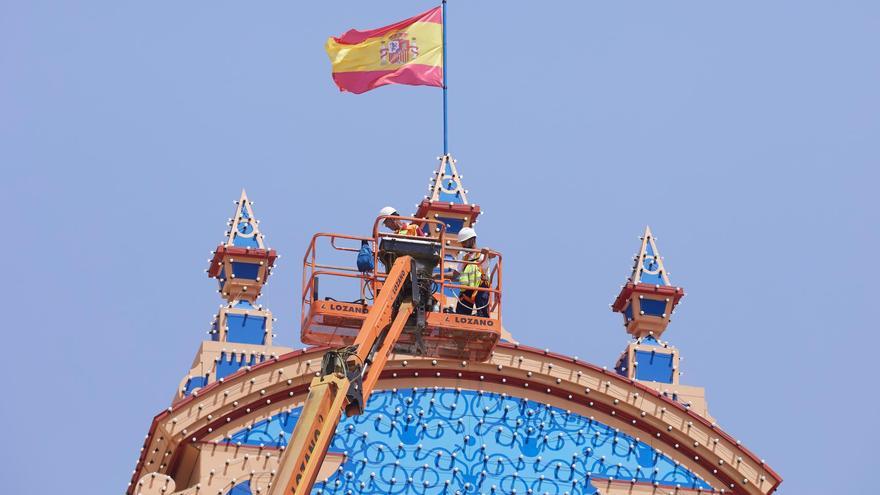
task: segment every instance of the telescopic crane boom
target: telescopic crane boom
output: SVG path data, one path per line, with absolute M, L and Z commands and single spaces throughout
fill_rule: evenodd
M 352 346 L 327 352 L 322 361 L 320 374 L 312 380 L 302 413 L 293 431 L 290 442 L 281 457 L 279 470 L 273 480 L 269 495 L 305 495 L 310 493 L 343 411 L 349 416 L 361 414 L 396 342 L 413 315 L 414 330 L 418 336 L 425 324 L 425 312 L 429 306 L 431 273 L 439 260 L 439 244 L 418 240 L 408 241 L 393 239 L 379 252 L 392 267 Z

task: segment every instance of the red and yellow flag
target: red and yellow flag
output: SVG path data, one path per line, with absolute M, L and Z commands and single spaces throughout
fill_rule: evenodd
M 359 94 L 383 85 L 392 84 L 421 85 L 442 87 L 443 72 L 442 47 L 442 7 L 437 7 L 421 14 L 385 27 L 366 31 L 349 30 L 341 36 L 328 38 L 326 49 L 332 63 L 332 77 L 340 90 Z

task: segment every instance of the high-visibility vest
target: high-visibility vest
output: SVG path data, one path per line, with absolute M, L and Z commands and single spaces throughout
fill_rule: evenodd
M 397 234 L 401 235 L 416 236 L 421 236 L 421 231 L 419 226 L 412 223 L 406 224 L 406 226 L 398 230 Z
M 477 263 L 470 263 L 465 265 L 459 276 L 459 284 L 470 287 L 479 287 L 482 285 L 483 275 L 482 267 Z M 470 261 L 475 261 L 480 258 L 478 254 L 471 257 L 466 257 L 465 260 Z

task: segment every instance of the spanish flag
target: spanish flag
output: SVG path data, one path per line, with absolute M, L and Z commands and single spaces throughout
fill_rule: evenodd
M 442 45 L 442 7 L 437 7 L 421 14 L 385 27 L 366 31 L 349 30 L 341 36 L 328 38 L 326 49 L 332 64 L 332 77 L 340 90 L 358 94 L 388 84 L 422 85 L 442 87 L 443 72 Z

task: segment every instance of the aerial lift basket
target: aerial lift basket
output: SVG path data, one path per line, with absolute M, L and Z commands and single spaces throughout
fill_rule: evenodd
M 394 353 L 477 361 L 485 361 L 501 337 L 501 255 L 489 249 L 475 250 L 458 247 L 453 235 L 447 238 L 444 223 L 426 219 L 403 217 L 392 218 L 418 223 L 425 230 L 435 233 L 435 237 L 417 237 L 379 232 L 378 227 L 388 217 L 380 216 L 375 222 L 372 237 L 363 237 L 326 233 L 315 234 L 304 258 L 301 338 L 304 343 L 340 347 L 352 344 L 369 312 L 372 300 L 382 289 L 394 260 L 400 256 L 410 256 L 414 262 L 411 287 L 419 287 L 412 295 L 415 309 L 393 349 Z M 462 289 L 488 293 L 487 318 L 470 314 L 468 305 L 463 312 L 456 296 Z M 480 288 L 464 287 L 457 283 L 455 274 L 462 271 L 469 264 L 479 264 L 486 276 L 486 283 Z M 364 272 L 357 271 L 353 262 L 359 250 L 356 246 L 365 241 L 374 255 L 373 269 Z M 350 288 L 356 288 L 359 297 L 347 301 L 332 294 L 323 294 L 319 289 L 322 281 L 335 287 L 347 282 Z M 324 257 L 339 259 L 342 254 L 343 263 L 333 264 Z M 345 256 L 352 264 L 351 268 L 344 266 Z

